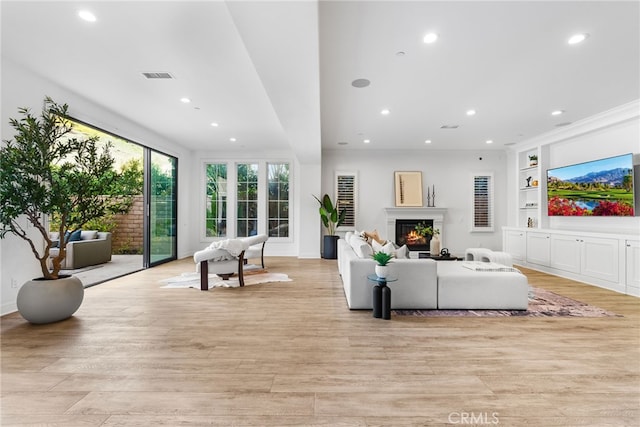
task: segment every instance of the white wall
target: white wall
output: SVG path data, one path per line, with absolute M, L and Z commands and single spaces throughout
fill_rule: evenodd
M 49 95 L 56 103 L 68 103 L 70 116 L 133 141 L 177 157 L 179 165 L 178 212 L 178 257 L 191 254 L 190 240 L 182 236 L 189 236 L 190 207 L 191 191 L 188 181 L 188 172 L 191 168 L 192 158 L 191 153 L 178 145 L 161 137 L 150 130 L 142 128 L 114 112 L 107 110 L 66 88 L 60 87 L 10 61 L 2 58 L 1 124 L 2 140 L 13 139 L 14 132 L 9 123 L 9 118 L 18 118 L 18 107 L 29 107 L 36 116 L 41 110 L 44 97 Z M 5 314 L 16 310 L 15 303 L 18 289 L 25 281 L 41 276 L 39 265 L 30 250 L 27 243 L 12 236 L 0 240 L 2 257 L 0 261 L 0 314 Z M 17 283 L 17 287 L 11 287 L 12 280 Z
M 358 202 L 356 224 L 358 230 L 378 230 L 383 238 L 393 239 L 395 236 L 386 236 L 386 219 L 383 208 L 394 206 L 394 171 L 422 171 L 423 179 L 423 198 L 425 207 L 427 202 L 427 187 L 432 188 L 435 184 L 436 200 L 436 207 L 448 209 L 445 217 L 442 247 L 447 247 L 453 254 L 459 254 L 469 247 L 485 247 L 500 251 L 502 244 L 501 226 L 506 225 L 507 205 L 507 172 L 506 152 L 486 150 L 470 151 L 440 151 L 420 150 L 403 152 L 351 150 L 323 150 L 322 171 L 322 193 L 335 194 L 334 175 L 336 171 L 354 172 L 358 173 Z M 471 226 L 472 173 L 479 173 L 493 172 L 494 177 L 495 232 L 470 232 Z

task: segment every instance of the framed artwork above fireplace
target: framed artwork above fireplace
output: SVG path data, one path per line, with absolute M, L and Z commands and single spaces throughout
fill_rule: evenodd
M 395 171 L 395 207 L 423 207 L 422 180 L 422 172 L 418 171 L 408 171 L 404 172 L 400 171 Z

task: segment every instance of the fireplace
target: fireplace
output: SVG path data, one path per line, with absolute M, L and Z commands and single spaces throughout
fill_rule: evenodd
M 384 208 L 387 224 L 387 233 L 388 239 L 396 235 L 397 222 L 407 220 L 414 221 L 413 225 L 407 225 L 410 231 L 414 228 L 417 221 L 423 221 L 440 231 L 440 236 L 441 244 L 445 245 L 447 241 L 444 227 L 444 220 L 447 210 L 446 208 L 420 207 L 390 207 Z M 430 239 L 424 239 L 424 242 L 418 242 L 419 246 L 415 247 L 408 246 L 410 249 L 410 257 L 414 258 L 418 258 L 421 253 L 430 251 Z M 401 241 L 396 237 L 396 244 L 402 245 Z
M 401 246 L 406 244 L 407 248 L 411 251 L 429 251 L 431 236 L 421 236 L 416 232 L 415 228 L 419 223 L 433 228 L 434 222 L 430 219 L 396 219 L 395 224 L 395 241 L 397 245 Z

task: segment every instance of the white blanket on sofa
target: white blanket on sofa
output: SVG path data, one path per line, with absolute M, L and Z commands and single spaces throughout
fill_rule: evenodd
M 472 270 L 482 272 L 514 272 L 521 273 L 518 269 L 501 264 L 493 262 L 473 261 L 463 261 L 461 263 L 463 267 Z
M 245 245 L 241 239 L 227 239 L 226 240 L 214 241 L 205 249 L 194 254 L 194 261 L 198 263 L 206 260 L 216 262 L 228 260 L 231 260 L 239 256 L 245 248 Z

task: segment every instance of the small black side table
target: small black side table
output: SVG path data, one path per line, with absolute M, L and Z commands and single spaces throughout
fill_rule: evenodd
M 367 279 L 375 283 L 373 287 L 373 317 L 388 320 L 390 319 L 391 291 L 389 287 L 387 287 L 387 283 L 396 281 L 399 279 L 392 277 L 382 278 L 375 274 L 367 275 Z

